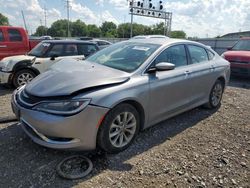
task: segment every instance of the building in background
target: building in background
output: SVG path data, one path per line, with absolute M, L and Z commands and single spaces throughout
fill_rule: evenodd
M 245 32 L 241 32 L 229 33 L 225 35 L 221 36 L 221 38 L 237 38 L 246 37 L 250 37 L 250 31 L 243 31 Z

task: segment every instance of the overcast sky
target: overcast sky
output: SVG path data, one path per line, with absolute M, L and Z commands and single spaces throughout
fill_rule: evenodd
M 225 34 L 231 32 L 243 31 L 250 30 L 250 0 L 162 0 L 167 11 L 173 12 L 173 17 L 172 30 L 184 30 L 188 36 L 208 37 L 212 37 Z M 8 17 L 11 25 L 16 26 L 23 26 L 23 22 L 21 14 L 21 10 L 23 10 L 25 15 L 26 20 L 29 31 L 35 32 L 35 30 L 41 23 L 44 24 L 44 16 L 43 9 L 46 5 L 48 17 L 48 26 L 56 20 L 66 18 L 66 5 L 65 0 L 0 0 L 0 12 Z M 70 0 L 71 7 L 70 12 L 70 19 L 73 21 L 77 19 L 80 19 L 88 24 L 95 24 L 99 25 L 104 21 L 112 21 L 117 24 L 130 21 L 130 17 L 128 7 L 127 0 Z M 160 22 L 160 20 L 149 18 L 135 17 L 135 22 L 150 25 Z M 156 4 L 160 1 L 158 0 L 151 0 Z

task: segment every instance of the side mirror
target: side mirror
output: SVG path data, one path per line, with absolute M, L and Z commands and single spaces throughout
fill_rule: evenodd
M 58 57 L 58 55 L 54 54 L 52 56 L 51 54 L 50 60 L 56 60 L 54 59 Z
M 175 65 L 171 63 L 165 62 L 160 62 L 162 63 L 157 63 L 155 67 L 156 69 L 156 71 L 162 71 L 173 70 L 175 67 Z
M 150 70 L 149 68 L 147 72 L 150 73 L 152 73 L 158 71 L 164 71 L 171 70 L 175 69 L 175 65 L 171 63 L 165 62 L 160 62 L 162 63 L 158 63 L 153 67 L 150 68 Z

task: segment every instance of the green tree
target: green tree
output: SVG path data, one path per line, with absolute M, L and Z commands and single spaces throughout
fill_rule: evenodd
M 64 19 L 60 20 L 58 20 L 54 22 L 48 30 L 48 34 L 54 37 L 67 37 L 67 28 L 68 20 Z M 72 22 L 70 22 L 70 27 L 72 24 Z
M 102 23 L 102 26 L 100 28 L 102 32 L 102 36 L 109 37 L 116 37 L 117 35 L 117 28 L 116 24 L 112 23 L 114 22 L 109 22 L 105 21 L 107 22 Z
M 9 25 L 9 21 L 7 17 L 0 13 L 0 25 Z
M 162 22 L 157 24 L 156 24 L 152 26 L 152 34 L 163 35 L 164 33 L 164 29 L 165 25 L 164 22 Z
M 146 26 L 141 24 L 133 23 L 133 36 L 140 35 L 147 35 L 152 34 L 152 29 L 148 26 Z M 130 32 L 131 26 L 130 28 L 130 23 L 119 24 L 117 31 L 117 34 L 119 38 L 130 38 Z
M 47 34 L 48 28 L 47 28 L 44 26 L 39 26 L 38 28 L 37 26 L 36 33 L 35 31 L 34 36 L 42 36 Z
M 119 38 L 130 38 L 130 23 L 126 23 L 118 25 L 117 32 L 118 39 Z
M 101 36 L 101 32 L 100 28 L 99 28 L 95 25 L 90 24 L 90 25 L 87 26 L 88 30 L 89 37 L 100 37 Z
M 185 38 L 186 38 L 186 33 L 183 31 L 171 31 L 171 38 L 182 38 L 180 39 Z
M 71 36 L 74 37 L 87 36 L 88 34 L 88 29 L 86 24 L 80 20 L 79 19 L 74 22 L 72 22 L 71 27 Z

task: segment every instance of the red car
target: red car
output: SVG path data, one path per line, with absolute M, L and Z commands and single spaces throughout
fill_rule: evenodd
M 5 57 L 17 55 L 23 55 L 30 51 L 30 50 L 38 44 L 41 40 L 29 40 L 27 33 L 24 29 L 20 27 L 4 26 L 0 26 L 0 60 L 4 58 Z
M 228 49 L 228 51 L 222 54 L 222 58 L 223 57 L 230 62 L 231 66 L 231 73 L 234 75 L 246 76 L 250 76 L 250 38 L 241 38 L 233 47 Z

